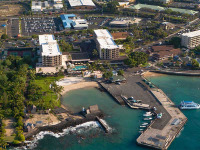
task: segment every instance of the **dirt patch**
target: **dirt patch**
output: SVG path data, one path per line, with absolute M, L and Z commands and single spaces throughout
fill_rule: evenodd
M 32 114 L 32 117 L 28 119 L 25 120 L 26 125 L 27 123 L 31 123 L 39 126 L 51 125 L 56 124 L 60 122 L 57 118 L 57 117 L 50 113 L 48 114 Z M 39 123 L 36 122 L 41 122 Z
M 14 119 L 6 119 L 4 120 L 6 133 L 4 134 L 7 136 L 12 136 L 10 135 L 14 134 L 15 130 L 14 129 L 13 122 L 14 124 Z
M 15 4 L 10 4 L 6 5 L 0 5 L 0 11 L 1 9 L 0 14 L 1 17 L 6 16 L 14 16 L 22 14 L 23 11 L 25 10 L 22 5 L 17 4 L 13 5 Z

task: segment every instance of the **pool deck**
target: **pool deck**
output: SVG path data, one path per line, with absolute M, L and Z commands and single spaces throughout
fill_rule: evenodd
M 108 84 L 101 82 L 100 85 L 101 85 L 106 89 L 108 93 L 114 97 L 117 102 L 119 102 L 117 98 L 120 96 L 118 95 L 123 95 L 127 97 L 131 97 L 132 95 L 136 100 L 140 100 L 143 102 L 142 103 L 150 105 L 151 108 L 155 107 L 157 108 L 156 113 L 161 113 L 163 114 L 161 119 L 155 119 L 145 131 L 139 136 L 137 140 L 137 144 L 144 146 L 147 146 L 151 148 L 158 149 L 167 149 L 170 145 L 171 143 L 177 135 L 181 130 L 186 122 L 187 122 L 187 118 L 184 115 L 175 105 L 165 94 L 161 89 L 158 89 L 155 85 L 155 88 L 151 88 L 145 83 L 143 81 L 144 78 L 138 75 L 135 75 L 130 72 L 126 72 L 125 74 L 126 82 L 119 85 L 112 83 L 113 84 Z M 174 120 L 175 119 L 179 119 L 180 123 L 177 125 L 171 125 Z

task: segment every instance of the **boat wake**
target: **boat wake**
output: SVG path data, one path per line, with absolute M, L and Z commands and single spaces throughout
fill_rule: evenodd
M 57 133 L 56 133 L 49 131 L 42 131 L 36 135 L 34 137 L 33 135 L 33 140 L 31 141 L 25 141 L 26 146 L 15 148 L 13 149 L 17 150 L 32 149 L 36 148 L 39 141 L 40 140 L 44 138 L 46 134 L 47 135 L 50 135 L 56 137 L 54 138 L 59 138 L 69 134 L 79 134 L 85 132 L 87 132 L 93 129 L 97 129 L 102 127 L 101 126 L 97 121 L 90 121 L 76 126 L 74 127 L 69 127 L 65 129 L 63 129 L 63 132 Z M 113 130 L 111 129 L 113 128 L 109 127 L 109 132 Z M 103 121 L 105 122 L 104 119 Z

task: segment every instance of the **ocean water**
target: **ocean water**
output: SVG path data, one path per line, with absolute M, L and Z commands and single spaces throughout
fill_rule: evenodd
M 182 100 L 189 101 L 193 101 L 200 104 L 200 77 L 193 77 L 175 76 L 171 76 L 165 75 L 163 76 L 153 77 L 149 77 L 149 81 L 150 80 L 156 85 L 163 90 L 176 105 L 179 105 Z M 174 140 L 169 149 L 172 150 L 200 150 L 200 142 L 199 144 L 200 138 L 200 109 L 196 110 L 182 110 L 182 111 L 186 116 L 188 119 L 188 121 L 184 127 L 184 128 L 180 135 Z
M 45 135 L 41 140 L 37 141 L 37 145 L 36 150 L 67 150 L 65 149 L 74 150 L 140 150 L 144 150 L 149 148 L 144 148 L 136 145 L 136 139 L 139 135 L 139 127 L 142 121 L 142 114 L 145 112 L 141 110 L 136 110 L 130 109 L 126 107 L 121 106 L 114 101 L 107 93 L 100 91 L 94 88 L 88 88 L 68 92 L 68 94 L 64 96 L 63 103 L 67 105 L 69 109 L 75 112 L 79 111 L 84 107 L 86 108 L 91 105 L 98 104 L 99 108 L 106 114 L 105 120 L 112 129 L 109 134 L 105 134 L 103 130 L 93 121 L 92 126 L 83 126 L 71 129 L 66 129 L 62 134 L 62 136 L 56 136 L 52 134 Z M 157 77 L 150 77 L 149 79 L 166 93 L 177 105 L 183 100 L 192 100 L 200 104 L 200 78 L 196 77 L 163 76 L 162 76 Z M 200 110 L 184 110 L 183 113 L 188 117 L 188 121 L 181 133 L 174 141 L 171 145 L 169 149 L 172 150 L 200 150 L 200 146 L 199 142 L 200 138 Z
M 38 141 L 38 146 L 34 149 L 41 150 L 63 150 L 67 149 L 74 150 L 110 150 L 114 149 L 116 150 L 120 150 L 124 149 L 129 150 L 135 149 L 135 146 L 139 150 L 145 149 L 146 148 L 136 146 L 136 138 L 139 136 L 139 126 L 141 125 L 143 110 L 134 110 L 127 107 L 123 107 L 118 104 L 105 92 L 101 92 L 95 88 L 89 88 L 85 89 L 80 89 L 73 91 L 68 92 L 64 97 L 63 103 L 66 104 L 71 111 L 76 112 L 82 110 L 82 107 L 88 108 L 88 106 L 98 104 L 99 108 L 104 112 L 106 116 L 105 119 L 106 123 L 112 128 L 109 134 L 107 134 L 100 128 L 94 128 L 89 131 L 88 130 L 77 135 L 77 133 L 65 134 L 67 135 L 57 138 L 51 135 L 46 135 L 43 139 Z M 80 134 L 85 138 L 80 141 Z

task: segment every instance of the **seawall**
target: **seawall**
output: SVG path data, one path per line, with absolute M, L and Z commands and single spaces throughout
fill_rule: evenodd
M 179 71 L 180 72 L 176 71 L 172 71 L 158 70 L 152 70 L 149 72 L 153 72 L 163 74 L 171 75 L 184 76 L 200 76 L 200 72 L 198 73 L 193 72 Z

